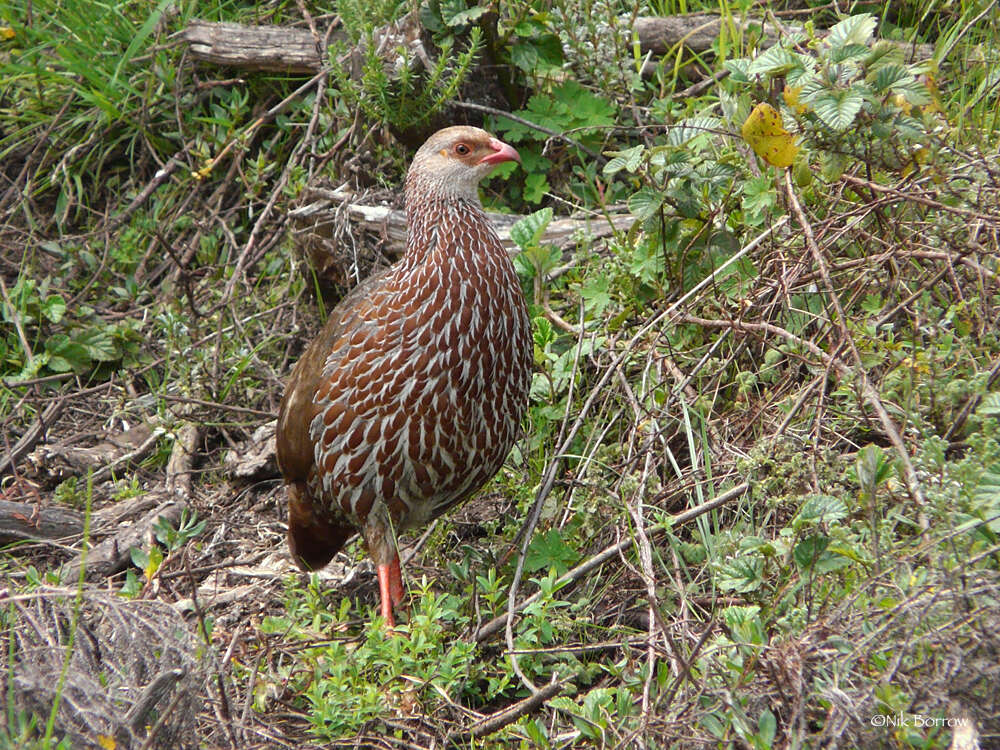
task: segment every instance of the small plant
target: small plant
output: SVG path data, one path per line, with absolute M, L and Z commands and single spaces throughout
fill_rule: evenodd
M 342 44 L 331 45 L 330 58 L 339 96 L 349 108 L 358 108 L 372 121 L 404 130 L 427 122 L 455 97 L 478 53 L 481 39 L 480 29 L 473 26 L 463 49 L 457 49 L 458 39 L 449 35 L 440 38 L 437 58 L 428 70 L 418 72 L 422 60 L 413 57 L 410 49 L 401 46 L 388 52 L 399 58 L 398 64 L 388 65 L 377 39 L 376 30 L 390 20 L 396 20 L 397 12 L 392 12 L 392 4 L 381 9 L 349 2 L 341 2 L 350 42 L 361 49 L 360 75 L 352 73 L 352 52 Z
M 932 71 L 928 63 L 904 64 L 902 46 L 886 40 L 874 41 L 876 18 L 869 13 L 849 17 L 832 27 L 822 41 L 813 36 L 782 42 L 753 57 L 728 60 L 725 64 L 733 87 L 753 87 L 761 93 L 781 86 L 784 119 L 796 123 L 796 129 L 812 151 L 821 156 L 824 175 L 832 180 L 854 161 L 866 162 L 870 168 L 883 168 L 906 173 L 931 160 L 935 142 L 928 134 L 936 127 L 934 93 L 927 77 Z M 742 103 L 732 114 L 744 111 Z
M 146 583 L 151 582 L 159 571 L 166 557 L 181 549 L 187 542 L 201 534 L 205 527 L 205 520 L 198 520 L 196 513 L 185 508 L 182 512 L 178 528 L 174 528 L 167 519 L 159 517 L 153 526 L 154 535 L 160 544 L 152 544 L 147 550 L 136 546 L 130 550 L 133 565 L 141 571 Z M 120 592 L 122 596 L 132 599 L 141 593 L 144 586 L 132 568 L 126 572 L 126 580 Z

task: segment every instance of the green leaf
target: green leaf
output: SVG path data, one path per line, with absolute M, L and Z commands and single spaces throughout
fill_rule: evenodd
M 723 609 L 722 616 L 734 639 L 738 643 L 744 643 L 754 645 L 761 645 L 766 642 L 760 617 L 760 606 L 742 606 L 734 605 Z
M 721 119 L 713 117 L 684 118 L 668 131 L 668 143 L 675 146 L 683 145 L 697 136 L 720 131 L 722 127 Z
M 535 47 L 537 59 L 539 63 L 539 72 L 549 69 L 557 68 L 561 68 L 564 63 L 564 59 L 561 41 L 557 35 L 549 33 L 533 37 L 532 42 Z
M 793 523 L 796 528 L 804 524 L 827 524 L 836 522 L 848 516 L 848 508 L 842 499 L 827 495 L 812 495 L 807 498 L 800 508 Z
M 830 543 L 830 538 L 824 535 L 812 535 L 807 537 L 797 544 L 793 551 L 793 557 L 797 566 L 802 569 L 807 569 L 811 567 L 818 561 L 820 557 L 826 550 Z
M 525 561 L 525 569 L 530 572 L 555 569 L 557 576 L 561 576 L 567 572 L 571 564 L 576 562 L 578 556 L 575 550 L 562 539 L 560 532 L 557 528 L 553 528 L 541 534 L 536 534 L 529 545 Z
M 735 58 L 726 60 L 723 64 L 723 68 L 730 73 L 729 77 L 731 82 L 745 84 L 750 82 L 748 71 L 752 61 L 748 58 Z
M 866 45 L 860 44 L 850 44 L 845 46 L 836 48 L 831 51 L 829 58 L 832 63 L 837 64 L 866 57 L 870 51 Z
M 775 715 L 768 709 L 764 709 L 758 720 L 758 734 L 765 747 L 772 747 L 776 734 L 777 725 Z
M 763 582 L 763 570 L 764 562 L 763 558 L 757 555 L 745 555 L 726 562 L 720 565 L 717 580 L 718 587 L 724 591 L 732 591 L 738 593 L 749 593 L 759 589 Z
M 884 65 L 877 70 L 874 75 L 869 77 L 875 91 L 879 93 L 886 93 L 899 82 L 912 78 L 905 66 L 897 64 L 891 65 Z
M 993 502 L 1000 501 L 1000 465 L 996 465 L 987 470 L 980 476 L 974 491 L 974 495 L 977 500 L 985 502 Z
M 115 361 L 120 358 L 120 354 L 108 329 L 102 326 L 94 326 L 76 335 L 75 338 L 78 343 L 85 347 L 91 358 L 97 361 Z
M 467 25 L 487 12 L 487 7 L 474 6 L 470 8 L 467 7 L 465 0 L 443 0 L 440 4 L 441 13 L 441 17 L 445 24 L 451 27 L 462 27 Z
M 863 493 L 872 495 L 875 491 L 888 477 L 892 469 L 892 462 L 888 460 L 882 448 L 873 444 L 869 444 L 857 453 L 855 466 L 857 477 Z
M 977 416 L 982 417 L 993 417 L 1000 416 L 1000 392 L 991 392 L 983 397 L 976 411 Z
M 45 318 L 54 323 L 58 323 L 64 316 L 66 309 L 66 304 L 64 299 L 58 295 L 51 295 L 46 297 L 41 307 L 41 311 Z
M 513 64 L 526 72 L 533 73 L 538 65 L 539 59 L 538 52 L 534 44 L 529 41 L 520 41 L 513 44 L 510 49 L 510 57 Z
M 525 201 L 536 204 L 540 203 L 547 193 L 551 191 L 551 187 L 548 182 L 546 174 L 537 173 L 529 173 L 525 178 L 523 197 Z
M 836 91 L 828 91 L 816 97 L 813 101 L 814 111 L 827 127 L 837 132 L 841 132 L 849 128 L 854 122 L 855 117 L 860 111 L 864 103 L 864 99 L 860 92 L 854 89 Z
M 510 228 L 510 237 L 521 250 L 537 246 L 546 229 L 553 217 L 553 211 L 552 207 L 546 207 L 519 220 Z
M 744 223 L 752 227 L 763 225 L 767 215 L 777 207 L 777 192 L 774 186 L 774 182 L 769 175 L 765 174 L 758 177 L 747 180 L 742 187 L 742 193 L 741 206 L 744 213 Z
M 610 279 L 606 276 L 600 276 L 596 278 L 588 278 L 579 291 L 584 301 L 584 308 L 598 319 L 612 300 L 610 293 Z
M 784 75 L 795 69 L 803 66 L 801 59 L 793 53 L 778 44 L 766 50 L 755 58 L 745 71 L 748 76 L 763 75 L 774 77 Z
M 865 13 L 846 18 L 831 28 L 825 42 L 833 48 L 843 47 L 850 44 L 869 45 L 878 22 L 872 14 Z
M 661 191 L 646 186 L 630 196 L 627 202 L 629 210 L 635 215 L 639 221 L 643 221 L 655 215 L 659 210 L 663 203 L 663 195 Z
M 604 153 L 612 157 L 603 169 L 604 176 L 610 176 L 624 169 L 630 173 L 635 173 L 639 167 L 646 149 L 644 145 L 641 144 L 622 151 L 609 151 Z
M 92 366 L 92 359 L 88 351 L 87 347 L 63 333 L 59 333 L 49 337 L 45 343 L 46 352 L 50 355 L 47 364 L 49 368 L 55 372 L 66 372 L 73 371 L 79 373 L 84 372 Z

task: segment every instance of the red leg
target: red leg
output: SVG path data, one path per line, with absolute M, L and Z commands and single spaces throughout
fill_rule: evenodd
M 381 615 L 390 629 L 394 627 L 393 607 L 401 603 L 404 591 L 401 576 L 400 561 L 397 553 L 390 562 L 377 566 L 377 573 L 379 582 Z

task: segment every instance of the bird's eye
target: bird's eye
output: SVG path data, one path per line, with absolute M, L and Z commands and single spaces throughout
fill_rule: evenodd
M 460 156 L 464 156 L 468 155 L 471 151 L 470 147 L 464 143 L 460 143 L 455 146 L 455 152 Z

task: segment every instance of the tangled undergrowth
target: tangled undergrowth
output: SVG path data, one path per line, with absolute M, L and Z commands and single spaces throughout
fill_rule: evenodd
M 496 479 L 466 506 L 407 542 L 411 612 L 394 636 L 373 625 L 372 574 L 356 543 L 319 576 L 298 575 L 284 554 L 284 495 L 266 445 L 285 376 L 322 317 L 330 290 L 392 256 L 399 243 L 393 212 L 408 154 L 396 141 L 422 114 L 378 108 L 384 86 L 369 48 L 356 81 L 348 64 L 310 76 L 228 72 L 196 63 L 175 36 L 193 18 L 298 24 L 323 39 L 340 14 L 352 32 L 334 48 L 368 38 L 411 8 L 272 3 L 255 11 L 196 2 L 116 9 L 78 0 L 64 7 L 14 2 L 0 22 L 0 228 L 2 484 L 3 558 L 0 747 L 587 747 L 948 747 L 964 738 L 990 748 L 1000 738 L 1000 543 L 1000 172 L 995 7 L 985 2 L 929 9 L 886 5 L 881 15 L 753 7 L 746 22 L 726 8 L 713 50 L 659 55 L 620 42 L 639 17 L 603 2 L 426 5 L 424 51 L 447 50 L 424 69 L 466 96 L 469 74 L 488 102 L 466 110 L 520 148 L 523 168 L 501 170 L 483 193 L 486 205 L 522 216 L 506 231 L 532 312 L 536 368 L 525 435 Z M 153 524 L 115 570 L 92 567 L 126 524 L 170 504 L 174 522 Z M 741 138 L 745 121 L 761 102 L 778 115 L 759 140 Z M 79 529 L 60 538 L 41 534 L 58 521 Z M 304 259 L 326 249 L 331 272 Z M 85 542 L 92 566 L 77 575 Z

